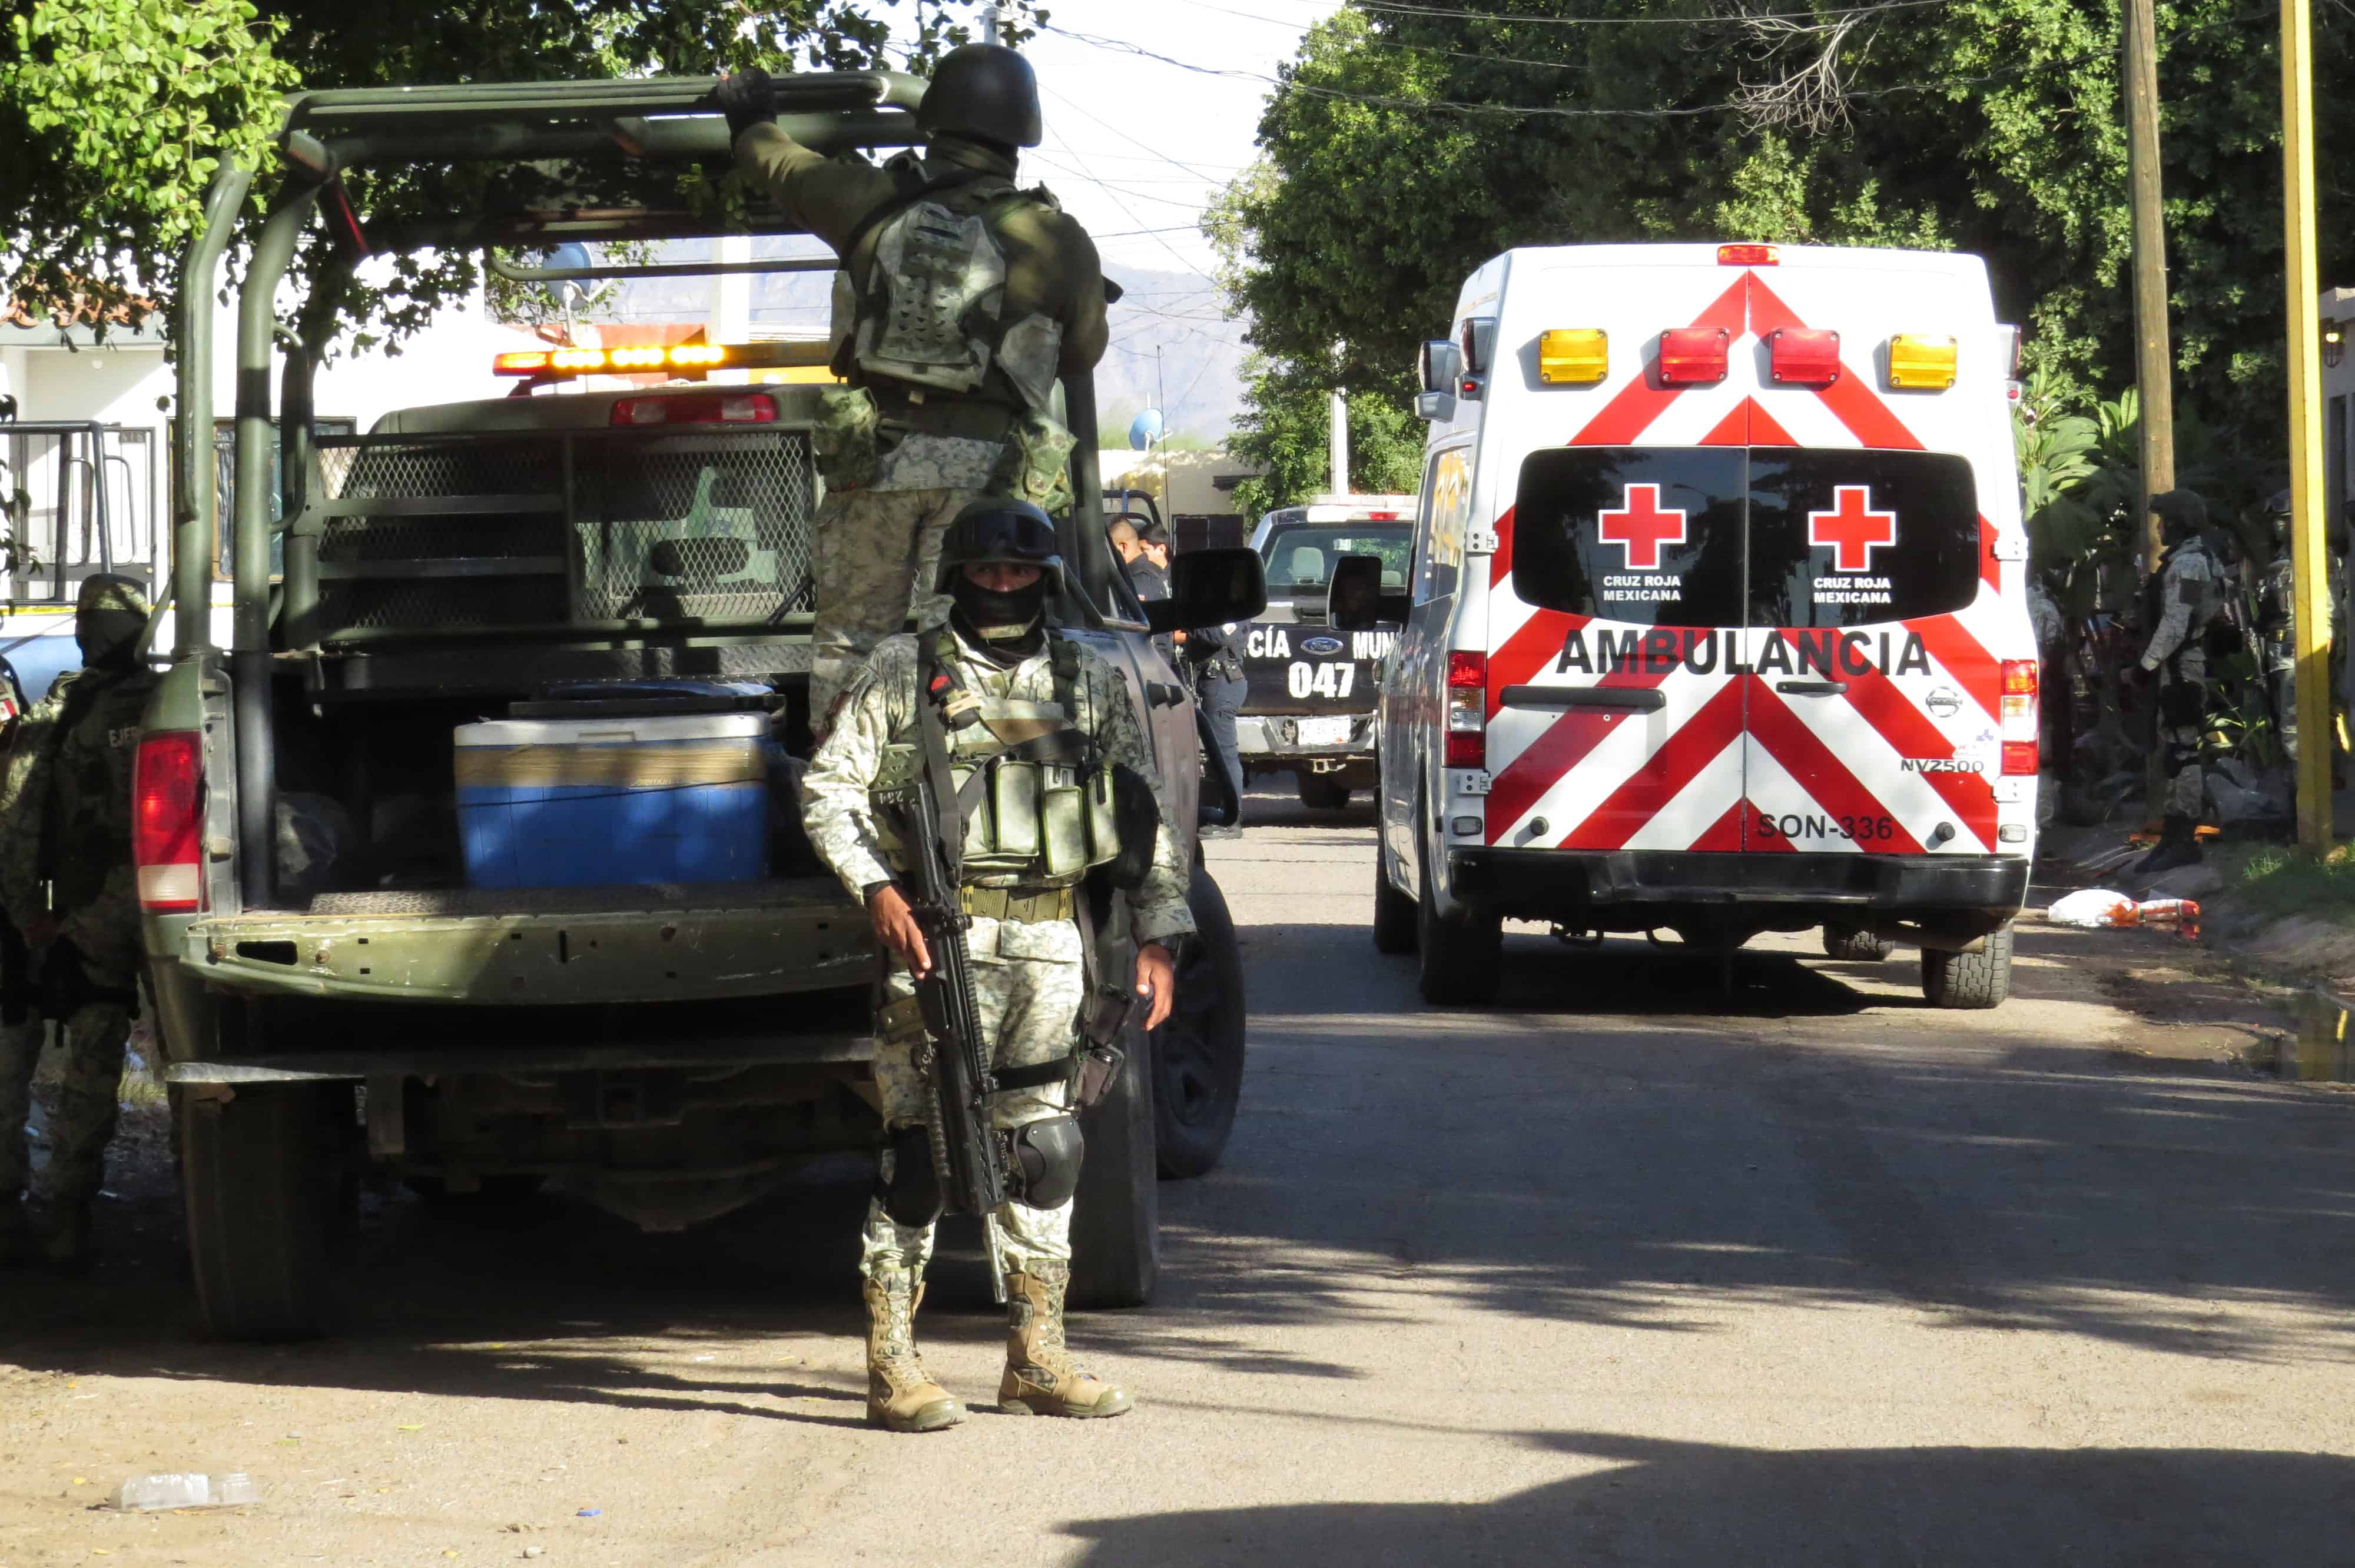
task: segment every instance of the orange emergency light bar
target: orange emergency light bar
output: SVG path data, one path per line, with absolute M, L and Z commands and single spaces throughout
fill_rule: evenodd
M 778 342 L 735 345 L 692 343 L 623 346 L 611 349 L 569 348 L 500 353 L 494 359 L 494 372 L 502 376 L 550 378 L 605 373 L 627 375 L 669 370 L 707 370 L 719 367 L 769 368 L 825 365 L 829 346 L 822 342 Z

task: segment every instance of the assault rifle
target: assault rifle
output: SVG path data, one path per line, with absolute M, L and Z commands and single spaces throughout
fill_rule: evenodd
M 934 1167 L 950 1209 L 987 1217 L 1007 1198 L 1003 1147 L 991 1128 L 987 1100 L 996 1086 L 991 1072 L 989 1048 L 979 1023 L 965 934 L 971 919 L 964 911 L 943 839 L 940 810 L 931 779 L 921 772 L 904 784 L 877 791 L 875 800 L 891 816 L 911 865 L 907 879 L 911 912 L 922 930 L 932 962 L 930 970 L 914 981 L 929 1042 L 922 1065 L 933 1086 L 935 1111 L 930 1128 Z

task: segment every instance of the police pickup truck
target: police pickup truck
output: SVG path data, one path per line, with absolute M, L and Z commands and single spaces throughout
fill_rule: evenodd
M 1262 620 L 1246 626 L 1237 642 L 1249 688 L 1237 724 L 1239 750 L 1246 778 L 1289 770 L 1297 776 L 1300 800 L 1312 808 L 1337 809 L 1375 782 L 1374 719 L 1381 661 L 1396 638 L 1391 628 L 1340 632 L 1327 626 L 1326 596 L 1335 561 L 1348 554 L 1379 557 L 1386 585 L 1402 590 L 1411 544 L 1414 497 L 1395 495 L 1330 495 L 1265 514 L 1250 543 L 1264 564 L 1269 602 Z

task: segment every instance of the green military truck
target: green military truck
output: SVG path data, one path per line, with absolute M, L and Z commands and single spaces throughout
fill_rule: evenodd
M 878 1146 L 881 1128 L 860 1092 L 873 1059 L 868 999 L 879 968 L 864 916 L 807 850 L 794 801 L 807 742 L 812 524 L 822 491 L 811 450 L 820 387 L 744 384 L 723 372 L 823 359 L 823 344 L 552 350 L 501 367 L 519 375 L 517 396 L 409 409 L 354 437 L 314 434 L 310 387 L 357 247 L 312 247 L 308 297 L 279 314 L 292 259 L 315 223 L 361 229 L 342 196 L 344 169 L 470 172 L 484 195 L 441 217 L 362 231 L 377 252 L 509 249 L 711 235 L 722 221 L 688 209 L 680 175 L 730 154 L 709 79 L 322 91 L 294 97 L 270 172 L 223 168 L 183 264 L 172 596 L 182 607 L 209 601 L 217 535 L 232 564 L 229 647 L 202 609 L 178 617 L 137 760 L 135 853 L 154 997 L 181 1150 L 194 1277 L 205 1318 L 236 1338 L 320 1332 L 333 1319 L 332 1237 L 371 1170 L 446 1195 L 527 1192 L 549 1182 L 650 1229 L 680 1229 L 778 1191 L 813 1158 Z M 1135 1041 L 1118 1090 L 1089 1114 L 1074 1297 L 1101 1307 L 1142 1303 L 1157 1267 L 1156 1179 L 1209 1168 L 1236 1110 L 1244 1000 L 1231 923 L 1198 863 L 1190 898 L 1202 936 L 1181 955 L 1178 1017 Z M 1107 551 L 1095 500 L 1093 387 L 1061 388 L 1085 500 L 1065 524 L 1072 593 L 1058 618 L 1133 681 L 1180 827 L 1232 800 L 1200 800 L 1199 720 L 1147 634 L 1167 626 L 1237 619 L 1264 598 L 1245 551 L 1204 557 L 1149 621 Z M 598 842 L 485 849 L 497 799 L 529 799 L 545 733 L 616 743 L 581 774 L 628 807 L 683 813 L 722 800 L 758 864 L 681 856 L 671 873 Z M 912 145 L 919 79 L 887 72 L 790 78 L 780 86 L 783 125 L 799 139 L 836 153 Z M 234 515 L 216 519 L 212 454 L 213 291 L 208 285 L 257 180 L 268 184 L 265 216 L 237 294 Z M 1105 971 L 1126 973 L 1125 912 L 1109 890 L 1097 903 Z M 528 283 L 664 269 L 493 265 Z M 756 206 L 736 231 L 790 232 Z M 624 369 L 635 381 L 539 385 Z

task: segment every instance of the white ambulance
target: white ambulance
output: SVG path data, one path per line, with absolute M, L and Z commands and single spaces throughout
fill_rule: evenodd
M 1419 411 L 1431 426 L 1407 593 L 1384 588 L 1366 560 L 1336 572 L 1335 625 L 1401 624 L 1381 691 L 1376 941 L 1384 951 L 1420 950 L 1423 994 L 1433 1002 L 1487 1001 L 1497 988 L 1502 919 L 1550 921 L 1566 939 L 1661 929 L 1723 952 L 1764 931 L 1821 928 L 1833 957 L 1880 959 L 1897 939 L 1920 947 L 1924 994 L 1940 1007 L 1994 1007 L 2009 991 L 2012 934 L 2034 847 L 2038 675 L 2009 410 L 2019 334 L 1996 320 L 1984 264 L 1966 255 L 1743 243 L 1517 249 L 1485 264 L 1462 289 L 1452 337 L 1425 344 Z

